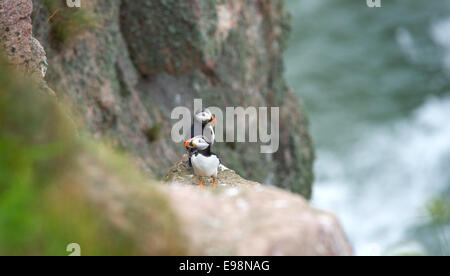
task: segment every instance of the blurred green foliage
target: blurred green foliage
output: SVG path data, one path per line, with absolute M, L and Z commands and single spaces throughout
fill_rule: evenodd
M 430 202 L 427 207 L 427 210 L 432 222 L 432 223 L 441 225 L 450 224 L 450 199 L 446 198 L 439 198 Z
M 413 241 L 420 245 L 423 249 L 421 253 L 422 255 L 443 256 L 450 256 L 450 207 L 449 192 L 445 191 L 438 197 L 432 198 L 424 207 L 424 216 L 419 219 L 413 229 L 408 234 L 406 238 Z
M 147 185 L 138 171 L 134 169 L 130 161 L 107 147 L 79 139 L 72 121 L 68 118 L 61 105 L 55 99 L 17 77 L 7 65 L 0 59 L 0 255 L 69 255 L 65 248 L 71 243 L 78 243 L 81 247 L 81 255 L 101 255 L 182 254 L 183 250 L 180 242 L 176 220 L 165 198 Z M 127 208 L 124 219 L 132 226 L 127 232 L 117 224 L 113 212 L 108 211 L 104 204 L 115 205 L 115 200 Z M 117 193 L 107 193 L 110 184 L 124 191 Z M 94 193 L 87 188 L 97 184 L 97 190 L 104 191 L 106 195 Z M 80 163 L 80 157 L 87 161 Z
M 430 230 L 431 235 L 428 235 L 428 238 L 423 238 L 431 244 L 428 247 L 432 249 L 432 254 L 437 255 L 450 256 L 450 200 L 447 193 L 447 196 L 438 197 L 429 202 L 427 206 L 427 212 L 429 217 L 429 221 L 425 227 Z
M 59 179 L 72 164 L 72 157 L 78 146 L 75 140 L 75 133 L 70 122 L 53 99 L 28 84 L 15 81 L 15 77 L 7 66 L 1 63 L 0 68 L 0 255 L 67 255 L 66 246 L 72 242 L 84 244 L 88 254 L 99 254 L 109 252 L 113 254 L 130 253 L 123 237 L 115 237 L 110 230 L 105 228 L 90 210 L 82 198 L 76 195 L 76 190 L 67 192 L 67 188 L 57 183 Z

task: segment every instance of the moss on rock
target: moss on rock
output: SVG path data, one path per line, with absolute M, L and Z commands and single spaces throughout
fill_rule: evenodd
M 169 204 L 166 196 L 151 185 L 154 180 L 145 180 L 128 159 L 109 148 L 77 137 L 73 123 L 55 100 L 39 89 L 23 81 L 19 82 L 9 67 L 0 60 L 0 255 L 68 255 L 66 248 L 69 243 L 78 243 L 81 247 L 81 255 L 178 255 L 186 253 L 184 238 L 179 230 L 178 221 Z

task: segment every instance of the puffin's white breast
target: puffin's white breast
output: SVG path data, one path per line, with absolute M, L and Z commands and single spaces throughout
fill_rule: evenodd
M 194 169 L 195 174 L 198 176 L 213 177 L 217 177 L 218 169 L 220 162 L 217 156 L 215 155 L 208 156 L 208 157 L 201 154 L 197 154 L 192 156 L 191 159 L 192 166 Z

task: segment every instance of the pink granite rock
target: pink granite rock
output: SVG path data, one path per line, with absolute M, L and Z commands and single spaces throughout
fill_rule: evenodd
M 4 54 L 10 63 L 18 67 L 19 71 L 31 76 L 34 80 L 41 80 L 45 76 L 47 65 L 45 52 L 39 41 L 33 38 L 32 32 L 31 15 L 33 8 L 32 0 L 0 0 L 0 46 L 3 50 Z

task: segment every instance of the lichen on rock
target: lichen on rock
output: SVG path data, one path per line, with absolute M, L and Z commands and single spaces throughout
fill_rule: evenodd
M 2 0 L 0 3 L 0 47 L 7 58 L 10 64 L 15 65 L 15 67 L 25 75 L 30 76 L 36 81 L 41 81 L 45 76 L 48 67 L 45 50 L 37 40 L 33 37 L 32 32 L 31 16 L 33 9 L 33 5 L 32 1 L 26 0 Z

